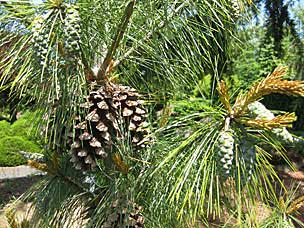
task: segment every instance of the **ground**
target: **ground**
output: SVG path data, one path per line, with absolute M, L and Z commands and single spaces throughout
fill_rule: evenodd
M 0 208 L 1 208 L 8 203 L 13 200 L 18 198 L 20 196 L 27 190 L 37 181 L 42 178 L 39 176 L 32 176 L 34 177 L 19 178 L 11 180 L 0 180 Z

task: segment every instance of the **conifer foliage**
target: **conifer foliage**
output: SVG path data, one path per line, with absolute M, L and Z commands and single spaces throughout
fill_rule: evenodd
M 241 92 L 235 98 L 227 85 L 219 80 L 224 67 L 221 63 L 225 48 L 220 44 L 229 44 L 229 37 L 235 30 L 236 19 L 241 16 L 250 1 L 207 0 L 197 1 L 153 0 L 145 1 L 49 0 L 36 5 L 29 1 L 5 0 L 0 12 L 0 27 L 8 31 L 1 38 L 1 46 L 13 37 L 21 37 L 9 49 L 0 61 L 1 86 L 9 87 L 13 93 L 22 98 L 20 103 L 32 101 L 40 119 L 39 129 L 43 128 L 42 134 L 47 148 L 45 164 L 30 160 L 28 164 L 48 174 L 23 197 L 33 203 L 33 210 L 29 221 L 32 227 L 72 227 L 76 224 L 85 227 L 178 227 L 194 226 L 199 222 L 207 223 L 211 216 L 219 218 L 224 212 L 237 219 L 236 225 L 240 224 L 244 215 L 257 198 L 265 203 L 276 197 L 270 180 L 277 180 L 282 184 L 269 162 L 267 149 L 269 145 L 284 156 L 280 141 L 291 141 L 287 128 L 296 118 L 292 112 L 272 117 L 269 110 L 266 118 L 261 114 L 263 107 L 257 101 L 269 93 L 281 93 L 293 96 L 304 96 L 303 82 L 283 80 L 285 68 L 279 67 L 245 93 Z M 212 89 L 218 84 L 217 91 L 212 90 L 209 94 L 219 93 L 195 107 L 188 93 L 199 84 L 200 76 L 207 73 L 214 72 Z M 188 112 L 174 112 L 176 101 L 193 106 Z

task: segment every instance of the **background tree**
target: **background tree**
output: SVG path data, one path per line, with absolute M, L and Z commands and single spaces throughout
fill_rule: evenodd
M 290 34 L 291 41 L 295 47 L 295 51 L 297 52 L 297 56 L 299 56 L 295 64 L 296 74 L 298 78 L 302 76 L 303 70 L 302 66 L 303 64 L 303 60 L 300 56 L 303 51 L 303 43 L 300 38 L 295 26 L 295 22 L 291 15 L 291 9 L 296 1 L 288 1 L 280 0 L 276 1 L 256 1 L 262 11 L 264 6 L 266 17 L 266 31 L 264 39 L 262 48 L 264 48 L 268 45 L 273 45 L 272 49 L 276 58 L 282 59 L 286 53 L 283 47 L 283 43 L 284 37 Z

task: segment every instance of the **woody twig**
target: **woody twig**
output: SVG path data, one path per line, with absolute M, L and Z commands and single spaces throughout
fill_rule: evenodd
M 134 0 L 130 1 L 126 8 L 120 24 L 118 28 L 119 28 L 108 51 L 104 60 L 97 74 L 97 81 L 101 81 L 106 79 L 107 77 L 107 71 L 109 66 L 118 47 L 120 42 L 122 39 L 134 10 L 134 7 L 136 2 L 137 1 Z

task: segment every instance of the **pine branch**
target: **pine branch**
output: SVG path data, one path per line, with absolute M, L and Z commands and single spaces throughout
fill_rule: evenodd
M 106 76 L 107 70 L 112 59 L 118 47 L 120 42 L 122 39 L 128 25 L 131 17 L 133 13 L 136 0 L 132 0 L 127 6 L 125 10 L 124 14 L 121 20 L 121 23 L 118 28 L 119 28 L 110 48 L 108 51 L 106 56 L 97 74 L 97 81 L 101 81 L 106 78 Z

